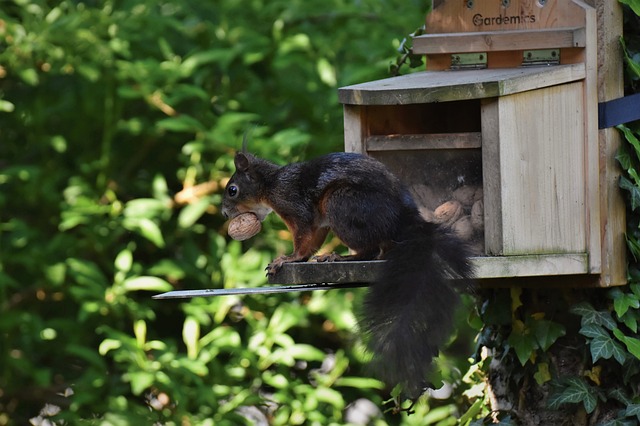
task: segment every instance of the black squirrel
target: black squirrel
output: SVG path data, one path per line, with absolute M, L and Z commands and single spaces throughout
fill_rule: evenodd
M 355 153 L 332 153 L 308 161 L 280 166 L 245 152 L 238 152 L 234 159 L 236 170 L 225 188 L 222 213 L 226 218 L 233 218 L 245 212 L 254 212 L 261 221 L 272 211 L 276 212 L 286 224 L 293 237 L 294 250 L 292 254 L 281 256 L 268 265 L 267 274 L 275 273 L 284 263 L 306 261 L 321 247 L 330 229 L 354 254 L 348 256 L 328 255 L 318 257 L 318 261 L 386 259 L 386 263 L 378 280 L 369 286 L 358 320 L 360 330 L 365 334 L 368 348 L 373 356 L 371 363 L 377 376 L 391 386 L 402 384 L 407 396 L 416 398 L 425 391 L 426 377 L 433 358 L 452 330 L 454 312 L 460 297 L 452 286 L 453 282 L 467 288 L 471 282 L 472 270 L 466 246 L 447 229 L 424 220 L 407 188 L 380 161 Z

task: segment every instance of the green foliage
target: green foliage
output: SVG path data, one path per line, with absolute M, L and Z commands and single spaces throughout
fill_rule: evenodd
M 168 302 L 151 300 L 150 295 L 170 289 L 265 285 L 264 267 L 275 256 L 292 249 L 281 222 L 270 217 L 259 236 L 244 244 L 228 240 L 218 208 L 221 191 L 232 170 L 232 155 L 248 128 L 255 126 L 248 148 L 277 162 L 294 161 L 323 152 L 342 149 L 342 109 L 336 98 L 338 86 L 384 77 L 402 42 L 393 39 L 422 24 L 427 7 L 424 1 L 366 1 L 357 3 L 308 1 L 235 2 L 157 1 L 55 2 L 5 0 L 0 9 L 0 275 L 0 424 L 26 424 L 32 418 L 70 424 L 250 424 L 254 421 L 276 424 L 344 424 L 356 400 L 368 400 L 380 408 L 385 394 L 382 383 L 367 376 L 352 313 L 360 292 L 341 291 L 298 295 L 235 297 Z M 370 414 L 377 423 L 435 424 L 454 417 L 455 406 L 435 407 L 421 400 L 414 416 L 384 416 L 382 407 Z

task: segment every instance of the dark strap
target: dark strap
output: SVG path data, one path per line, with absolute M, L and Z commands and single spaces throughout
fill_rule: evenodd
M 640 119 L 640 93 L 639 93 L 605 102 L 598 103 L 598 108 L 599 116 L 598 120 L 599 129 L 603 129 L 616 126 L 620 124 L 626 123 Z

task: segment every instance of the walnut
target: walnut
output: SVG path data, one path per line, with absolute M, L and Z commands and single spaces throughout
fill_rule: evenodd
M 250 238 L 257 234 L 261 229 L 261 223 L 258 218 L 254 213 L 244 213 L 237 216 L 230 221 L 228 229 L 228 233 L 234 240 L 242 241 Z
M 477 200 L 473 205 L 471 209 L 471 224 L 475 230 L 480 231 L 484 229 L 484 209 L 483 200 Z
M 426 207 L 420 207 L 419 210 L 420 214 L 424 220 L 430 222 L 434 222 L 434 213 L 433 211 Z
M 459 201 L 462 205 L 468 209 L 473 203 L 475 194 L 478 188 L 475 186 L 465 185 L 460 187 L 453 191 L 452 195 L 455 200 Z
M 458 220 L 462 216 L 463 212 L 463 208 L 460 202 L 456 201 L 447 201 L 436 208 L 434 212 L 434 217 L 433 222 L 443 224 L 450 226 Z
M 473 234 L 473 229 L 470 216 L 463 216 L 452 225 L 451 229 L 460 239 L 467 240 L 471 238 Z

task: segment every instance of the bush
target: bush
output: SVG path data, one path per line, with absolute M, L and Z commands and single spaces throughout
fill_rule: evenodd
M 417 1 L 363 1 L 358 3 L 307 1 L 232 2 L 157 1 L 57 2 L 17 0 L 3 3 L 0 13 L 0 299 L 3 314 L 0 318 L 0 425 L 51 422 L 74 424 L 300 424 L 340 424 L 355 412 L 345 407 L 358 400 L 369 400 L 382 407 L 382 384 L 364 374 L 359 340 L 353 333 L 352 303 L 360 297 L 359 291 L 185 300 L 177 302 L 153 301 L 150 295 L 172 289 L 264 285 L 263 267 L 276 255 L 292 250 L 282 223 L 273 217 L 259 236 L 244 244 L 228 240 L 218 208 L 221 191 L 232 170 L 232 155 L 247 129 L 252 129 L 251 150 L 279 162 L 294 161 L 323 152 L 342 149 L 342 113 L 336 90 L 339 86 L 386 76 L 403 34 L 423 23 L 426 6 Z

